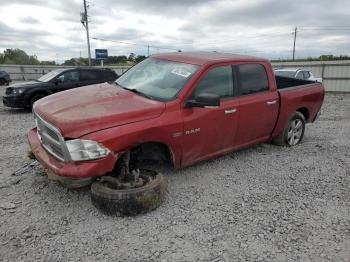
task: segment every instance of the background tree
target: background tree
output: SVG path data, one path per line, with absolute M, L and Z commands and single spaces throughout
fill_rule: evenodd
M 128 56 L 128 61 L 131 62 L 135 62 L 134 58 L 135 60 L 135 53 L 130 53 L 129 58 Z
M 121 64 L 125 64 L 127 61 L 128 60 L 126 56 L 108 56 L 108 57 L 104 62 L 104 64 L 112 65 Z
M 137 63 L 138 63 L 144 60 L 145 58 L 146 60 L 146 56 L 142 55 L 139 55 L 134 59 L 136 64 Z
M 41 65 L 50 64 L 57 64 L 53 61 L 44 61 L 40 62 L 37 57 L 36 55 L 30 56 L 24 51 L 20 49 L 8 49 L 4 50 L 4 53 L 0 53 L 0 64 L 10 64 L 31 65 L 38 65 L 43 64 Z
M 65 61 L 62 65 L 67 66 L 86 66 L 90 63 L 88 63 L 88 58 L 72 58 L 70 59 Z M 92 59 L 92 63 L 94 63 L 94 59 Z

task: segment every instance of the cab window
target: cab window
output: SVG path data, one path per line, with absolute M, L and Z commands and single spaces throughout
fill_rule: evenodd
M 296 76 L 297 79 L 304 79 L 304 76 L 302 71 L 299 71 Z
M 243 65 L 238 65 L 238 69 L 240 82 L 239 89 L 239 95 L 247 95 L 261 92 L 265 92 L 269 90 L 269 87 L 267 74 L 265 69 L 263 65 L 259 64 L 241 64 Z
M 95 70 L 81 70 L 80 74 L 82 75 L 80 77 L 82 81 L 92 81 L 97 80 L 101 77 L 98 76 L 100 76 L 99 71 Z
M 311 75 L 310 74 L 308 71 L 303 71 L 304 80 L 305 79 L 309 79 Z
M 204 78 L 202 78 L 196 87 L 190 98 L 194 98 L 200 94 L 207 93 L 211 94 L 215 94 L 223 98 L 233 97 L 233 81 L 232 66 L 220 66 L 222 67 L 217 67 L 209 71 Z
M 79 73 L 76 71 L 68 71 L 70 72 L 66 72 L 57 77 L 57 80 L 62 83 L 66 83 L 79 81 Z

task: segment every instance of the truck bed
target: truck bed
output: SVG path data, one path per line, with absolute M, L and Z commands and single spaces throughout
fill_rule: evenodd
M 300 79 L 294 78 L 285 77 L 281 76 L 275 76 L 277 87 L 278 91 L 279 90 L 287 88 L 300 86 L 317 83 L 318 82 L 313 81 Z
M 306 122 L 312 122 L 315 120 L 323 102 L 325 92 L 322 83 L 306 80 L 277 76 L 275 76 L 276 80 L 277 89 L 279 97 L 279 111 L 278 120 L 272 135 L 273 136 L 280 134 L 285 126 L 291 115 L 296 111 L 301 112 L 305 117 Z

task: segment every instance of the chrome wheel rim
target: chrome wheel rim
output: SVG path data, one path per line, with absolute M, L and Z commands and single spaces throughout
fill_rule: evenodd
M 300 119 L 296 119 L 292 121 L 287 134 L 287 141 L 289 145 L 293 146 L 299 143 L 302 137 L 303 129 L 304 128 L 303 123 Z

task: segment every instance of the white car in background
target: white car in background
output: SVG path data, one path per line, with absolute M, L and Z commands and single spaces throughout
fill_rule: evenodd
M 295 68 L 284 68 L 282 69 L 278 69 L 274 70 L 276 75 L 279 76 L 294 78 L 308 80 L 313 81 L 322 82 L 322 78 L 318 78 L 314 76 L 312 72 L 308 70 Z

